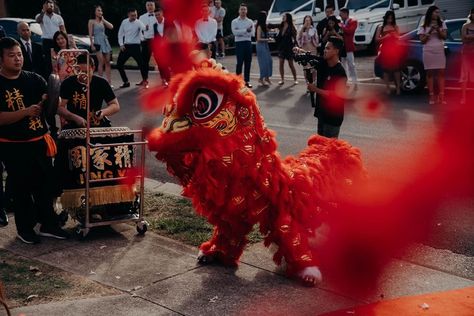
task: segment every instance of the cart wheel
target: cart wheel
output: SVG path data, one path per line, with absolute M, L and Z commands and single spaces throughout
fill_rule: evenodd
M 142 221 L 137 223 L 136 229 L 139 235 L 144 235 L 147 231 L 148 227 L 148 223 L 146 221 Z
M 59 223 L 61 227 L 65 225 L 69 218 L 69 216 L 67 212 L 66 211 L 62 211 L 62 212 L 58 214 L 58 217 Z
M 89 228 L 82 228 L 81 226 L 77 226 L 79 227 L 76 227 L 75 234 L 78 240 L 85 240 L 86 237 L 89 232 Z

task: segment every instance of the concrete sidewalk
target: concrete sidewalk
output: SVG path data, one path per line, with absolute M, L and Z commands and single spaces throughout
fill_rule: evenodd
M 17 238 L 12 217 L 10 225 L 0 231 L 0 247 L 16 254 L 51 265 L 119 290 L 121 294 L 103 297 L 58 302 L 13 309 L 13 314 L 60 316 L 67 315 L 261 315 L 315 315 L 384 299 L 474 286 L 474 258 L 461 256 L 448 252 L 437 258 L 438 252 L 427 247 L 414 249 L 401 259 L 394 259 L 384 273 L 372 297 L 359 297 L 336 290 L 327 279 L 319 287 L 307 288 L 281 275 L 271 260 L 272 254 L 261 244 L 254 244 L 246 250 L 238 270 L 214 265 L 202 266 L 196 264 L 196 249 L 150 232 L 143 237 L 136 235 L 135 227 L 126 224 L 114 226 L 114 230 L 106 234 L 95 234 L 93 230 L 84 242 L 73 240 L 60 241 L 44 239 L 41 244 L 32 246 L 23 244 Z M 179 194 L 181 189 L 177 185 L 146 180 L 146 191 Z M 419 306 L 413 306 L 414 312 L 421 310 Z

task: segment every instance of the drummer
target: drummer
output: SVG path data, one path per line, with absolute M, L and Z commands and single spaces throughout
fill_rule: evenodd
M 107 80 L 94 74 L 95 64 L 93 59 L 84 54 L 77 57 L 77 62 L 81 69 L 81 73 L 87 73 L 87 58 L 89 61 L 90 94 L 90 110 L 89 114 L 91 127 L 109 127 L 110 123 L 106 117 L 110 116 L 116 113 L 120 110 L 120 105 L 110 85 Z M 82 128 L 87 126 L 87 93 L 85 87 L 86 82 L 81 82 L 82 77 L 80 74 L 71 76 L 63 81 L 60 88 L 60 95 L 61 101 L 59 105 L 57 113 L 67 122 L 62 127 L 63 129 L 78 128 Z M 104 102 L 106 103 L 106 108 L 101 108 Z
M 53 207 L 53 198 L 51 190 L 52 157 L 56 154 L 56 147 L 53 140 L 48 132 L 42 104 L 46 97 L 46 83 L 43 78 L 34 73 L 22 70 L 24 58 L 19 43 L 11 38 L 1 38 L 0 43 L 0 154 L 8 172 L 8 180 L 13 201 L 13 207 L 18 236 L 21 241 L 28 244 L 40 243 L 38 235 L 60 239 L 68 238 L 68 233 L 60 229 Z M 41 227 L 37 235 L 34 228 L 39 221 Z

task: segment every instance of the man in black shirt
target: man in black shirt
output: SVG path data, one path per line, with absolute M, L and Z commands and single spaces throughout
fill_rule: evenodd
M 339 54 L 343 47 L 343 41 L 335 37 L 330 37 L 324 49 L 324 54 L 323 58 L 319 58 L 315 66 L 317 73 L 317 85 L 312 84 L 308 84 L 308 90 L 317 94 L 316 99 L 316 104 L 314 116 L 318 118 L 318 125 L 317 132 L 319 135 L 331 138 L 337 138 L 344 118 L 344 109 L 345 97 L 344 93 L 346 89 L 347 75 L 339 59 Z
M 8 172 L 9 188 L 12 199 L 16 225 L 19 239 L 28 244 L 36 243 L 40 241 L 38 236 L 33 229 L 38 222 L 42 224 L 38 235 L 60 239 L 66 239 L 68 234 L 60 229 L 57 217 L 53 209 L 52 180 L 52 158 L 55 154 L 56 148 L 54 142 L 48 132 L 42 105 L 46 97 L 46 83 L 43 78 L 32 72 L 22 71 L 23 57 L 19 44 L 16 40 L 7 37 L 0 40 L 0 154 Z
M 61 83 L 60 94 L 61 102 L 58 108 L 58 114 L 66 120 L 67 122 L 63 129 L 74 128 L 81 128 L 87 126 L 87 94 L 85 90 L 85 83 L 81 82 L 77 75 L 69 77 Z M 95 66 L 93 59 L 89 57 L 90 93 L 90 110 L 89 115 L 91 127 L 105 127 L 105 117 L 117 113 L 120 109 L 119 103 L 109 83 L 103 78 L 92 74 Z M 86 55 L 81 55 L 76 58 L 82 72 L 87 73 L 87 59 Z M 102 109 L 103 102 L 108 106 Z

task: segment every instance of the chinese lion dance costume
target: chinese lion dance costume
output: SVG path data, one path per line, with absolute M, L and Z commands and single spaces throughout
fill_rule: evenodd
M 192 70 L 175 76 L 169 86 L 171 99 L 164 109 L 164 119 L 160 128 L 153 130 L 149 136 L 149 148 L 156 153 L 156 157 L 167 164 L 168 171 L 178 178 L 183 188 L 183 195 L 190 198 L 197 213 L 205 217 L 214 227 L 212 238 L 200 246 L 198 260 L 202 263 L 216 260 L 226 265 L 236 266 L 248 241 L 246 236 L 257 223 L 266 247 L 274 243 L 277 247 L 273 259 L 278 264 L 285 262 L 287 275 L 298 277 L 309 286 L 315 284 L 323 278 L 318 267 L 320 260 L 315 244 L 318 229 L 324 221 L 327 214 L 336 208 L 339 200 L 348 198 L 352 189 L 366 178 L 359 150 L 340 140 L 326 138 L 315 135 L 309 138 L 307 147 L 297 155 L 282 159 L 277 151 L 277 144 L 274 132 L 266 127 L 254 94 L 246 88 L 241 77 L 228 73 L 212 60 L 205 60 Z

